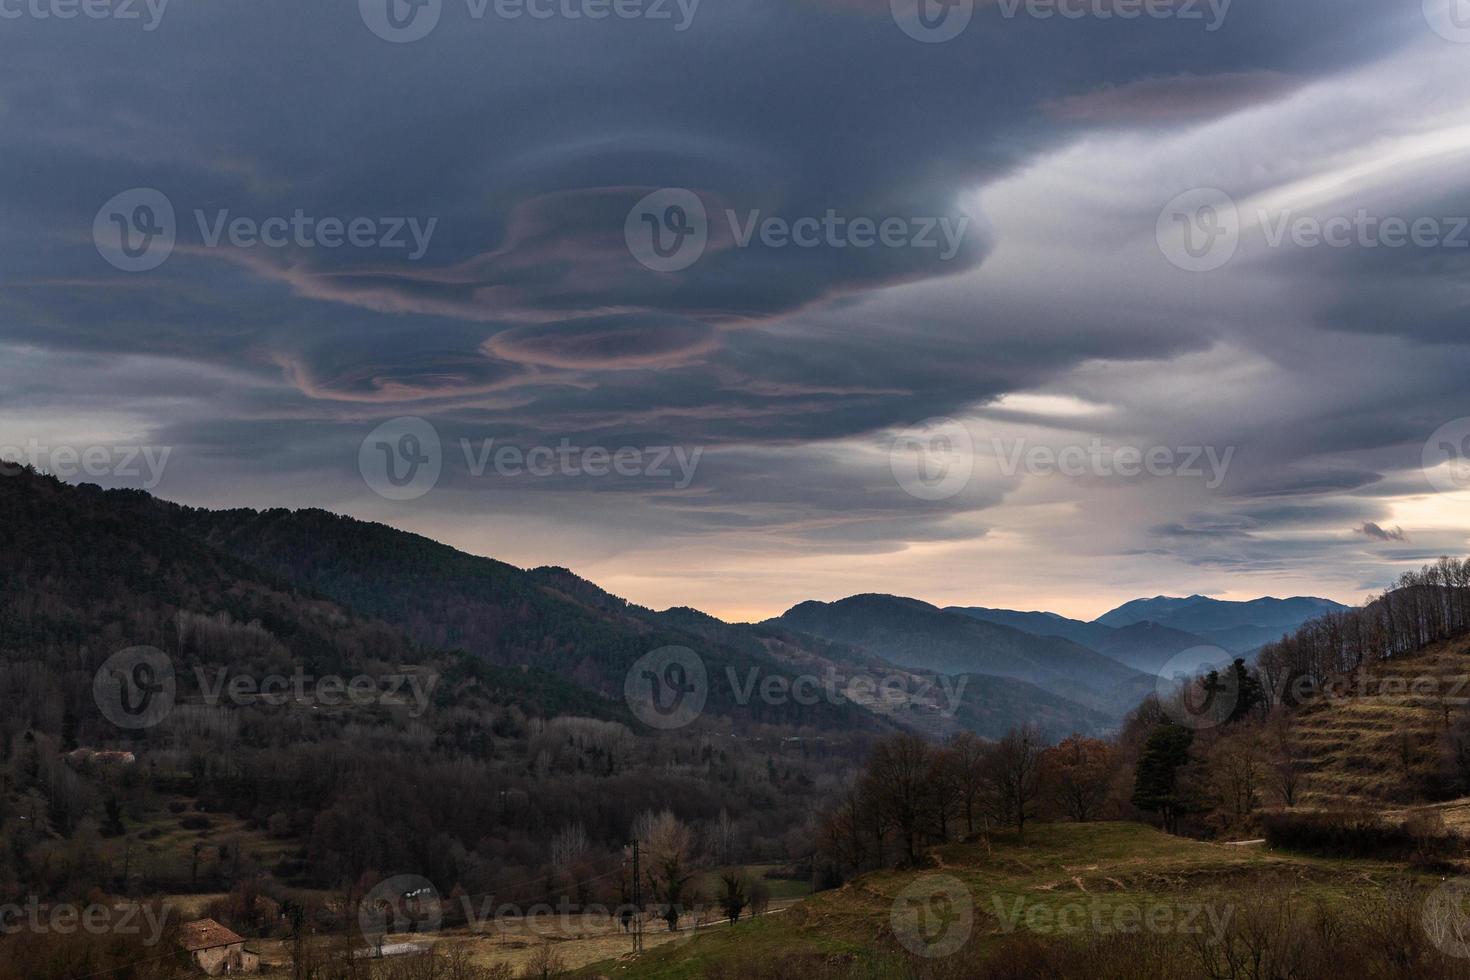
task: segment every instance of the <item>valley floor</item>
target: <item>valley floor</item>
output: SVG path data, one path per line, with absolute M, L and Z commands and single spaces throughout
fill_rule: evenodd
M 662 980 L 701 977 L 818 977 L 1131 976 L 1108 970 L 1106 950 L 1136 949 L 1131 977 L 1170 976 L 1197 942 L 1262 927 L 1262 909 L 1271 909 L 1283 916 L 1271 929 L 1307 929 L 1307 919 L 1282 912 L 1288 902 L 1358 921 L 1360 915 L 1387 922 L 1374 903 L 1380 899 L 1416 921 L 1404 925 L 1416 930 L 1421 900 L 1443 881 L 1443 874 L 1416 873 L 1394 862 L 1325 859 L 1274 852 L 1263 847 L 1207 843 L 1173 837 L 1136 823 L 1038 824 L 1021 840 L 1010 834 L 937 848 L 933 870 L 877 872 L 806 900 L 788 912 L 652 950 L 638 959 L 614 958 L 584 969 L 578 976 Z M 1096 972 L 1006 972 L 981 969 L 978 962 L 1004 942 L 1027 934 L 1048 943 L 1097 946 Z M 1173 949 L 1154 972 L 1141 957 L 1155 945 Z M 1405 936 L 1419 955 L 1430 945 L 1426 939 Z M 1417 897 L 1409 905 L 1388 900 L 1411 891 Z M 1348 937 L 1349 944 L 1368 941 L 1366 936 Z M 1460 967 L 1446 958 L 1446 971 Z

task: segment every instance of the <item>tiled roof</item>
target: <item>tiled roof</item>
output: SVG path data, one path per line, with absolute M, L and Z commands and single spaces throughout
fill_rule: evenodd
M 195 952 L 234 944 L 245 943 L 244 939 L 213 919 L 202 919 L 184 924 L 180 927 L 180 943 L 188 952 Z

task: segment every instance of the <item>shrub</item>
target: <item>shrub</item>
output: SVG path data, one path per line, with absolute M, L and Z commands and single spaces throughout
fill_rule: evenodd
M 1437 825 L 1430 819 L 1393 823 L 1374 813 L 1338 810 L 1330 811 L 1276 812 L 1262 817 L 1264 835 L 1270 846 L 1299 851 L 1339 857 L 1400 857 L 1445 853 L 1461 843 L 1458 838 L 1444 830 L 1442 819 Z

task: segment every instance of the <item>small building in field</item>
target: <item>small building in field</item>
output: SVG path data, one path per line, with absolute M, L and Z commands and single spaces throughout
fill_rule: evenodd
M 245 949 L 245 939 L 211 918 L 184 923 L 180 928 L 180 943 L 198 968 L 210 976 L 259 973 L 259 955 Z

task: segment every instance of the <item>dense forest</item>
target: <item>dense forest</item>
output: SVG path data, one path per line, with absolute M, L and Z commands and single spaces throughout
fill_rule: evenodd
M 584 901 L 617 901 L 628 890 L 623 853 L 638 821 L 665 813 L 690 831 L 700 860 L 780 862 L 809 875 L 812 811 L 893 724 L 850 704 L 735 703 L 714 687 L 704 716 L 684 730 L 663 733 L 640 724 L 622 698 L 622 676 L 641 653 L 674 642 L 696 647 L 712 667 L 787 674 L 757 640 L 737 648 L 671 627 L 653 625 L 564 573 L 527 573 L 477 559 L 463 568 L 458 553 L 384 528 L 381 547 L 318 513 L 205 515 L 132 494 L 69 486 L 33 472 L 0 481 L 0 527 L 10 556 L 0 580 L 0 801 L 0 900 L 74 900 L 96 889 L 133 897 L 252 888 L 282 903 L 295 890 L 344 893 L 381 877 L 409 873 L 430 879 L 442 893 L 489 893 L 524 904 L 564 890 Z M 98 707 L 93 681 L 109 656 L 140 648 L 161 650 L 173 667 L 177 704 L 152 728 L 122 729 Z M 232 680 L 302 676 L 383 680 L 382 696 L 340 705 L 267 697 L 219 698 Z

